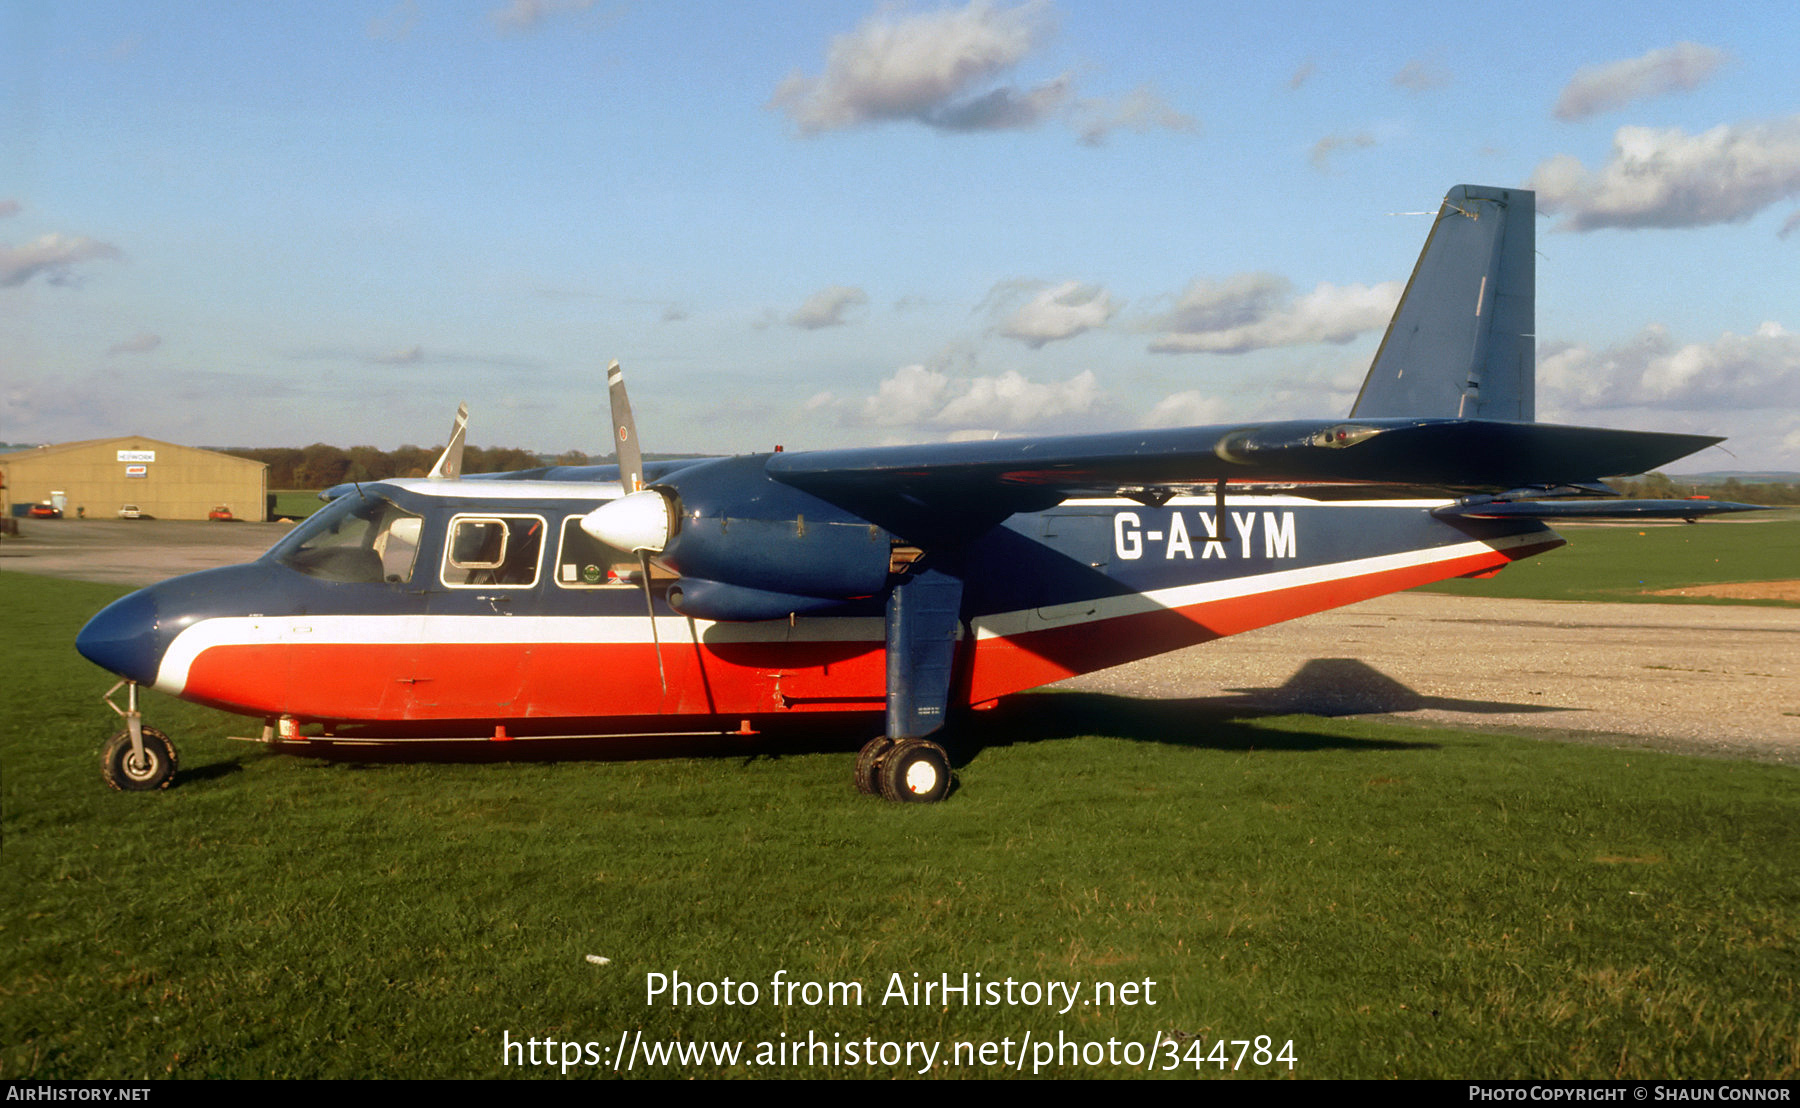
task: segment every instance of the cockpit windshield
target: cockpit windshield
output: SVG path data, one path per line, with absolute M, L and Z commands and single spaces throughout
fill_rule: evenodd
M 389 499 L 360 489 L 338 498 L 306 521 L 271 551 L 277 561 L 302 573 L 335 581 L 407 583 L 411 580 L 423 523 L 421 516 L 403 510 Z

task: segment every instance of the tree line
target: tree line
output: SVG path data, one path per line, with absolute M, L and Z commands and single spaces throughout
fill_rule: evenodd
M 1675 480 L 1657 471 L 1637 478 L 1608 481 L 1608 485 L 1627 498 L 1678 499 L 1694 496 L 1705 496 L 1716 500 L 1774 506 L 1800 505 L 1800 485 L 1771 482 L 1746 482 L 1734 477 L 1718 481 Z
M 224 448 L 222 453 L 268 464 L 268 488 L 273 489 L 322 489 L 353 481 L 374 481 L 400 477 L 423 477 L 429 474 L 443 448 L 405 445 L 389 452 L 370 446 L 353 446 L 347 449 L 320 443 L 301 448 Z M 598 460 L 573 450 L 550 458 L 517 448 L 466 446 L 462 470 L 467 473 L 514 472 L 546 465 L 585 465 Z

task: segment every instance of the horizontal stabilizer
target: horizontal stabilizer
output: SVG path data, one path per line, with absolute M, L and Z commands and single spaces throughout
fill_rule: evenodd
M 1497 501 L 1464 503 L 1436 509 L 1433 514 L 1441 518 L 1565 520 L 1624 520 L 1682 519 L 1692 521 L 1704 516 L 1743 512 L 1768 510 L 1765 506 L 1712 500 L 1666 499 L 1636 500 L 1520 501 Z

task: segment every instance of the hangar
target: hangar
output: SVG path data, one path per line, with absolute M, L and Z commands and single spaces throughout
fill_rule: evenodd
M 166 519 L 206 519 L 215 508 L 227 507 L 234 518 L 263 522 L 267 517 L 267 464 L 137 435 L 50 445 L 0 455 L 0 477 L 7 515 L 23 514 L 31 505 L 54 500 L 68 518 L 116 518 L 123 506 L 133 505 L 145 516 Z

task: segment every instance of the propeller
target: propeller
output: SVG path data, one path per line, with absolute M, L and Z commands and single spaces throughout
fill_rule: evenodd
M 621 486 L 626 495 L 597 509 L 582 520 L 583 530 L 609 545 L 636 553 L 639 565 L 639 574 L 657 658 L 660 682 L 665 697 L 668 689 L 651 586 L 650 554 L 662 551 L 668 535 L 668 513 L 660 494 L 644 491 L 642 454 L 620 363 L 615 359 L 608 365 L 607 376 L 613 441 L 618 462 Z M 646 520 L 621 533 L 617 528 L 594 524 L 610 507 L 630 501 L 638 502 L 641 497 L 652 497 L 656 502 L 662 524 L 660 532 Z
M 428 475 L 432 478 L 457 479 L 461 477 L 466 431 L 469 414 L 467 403 L 460 403 L 450 436 L 444 450 Z
M 627 494 L 638 492 L 644 488 L 642 454 L 638 443 L 634 419 L 627 394 L 620 364 L 616 359 L 610 362 L 607 371 L 608 389 L 612 420 L 613 438 L 622 487 Z

